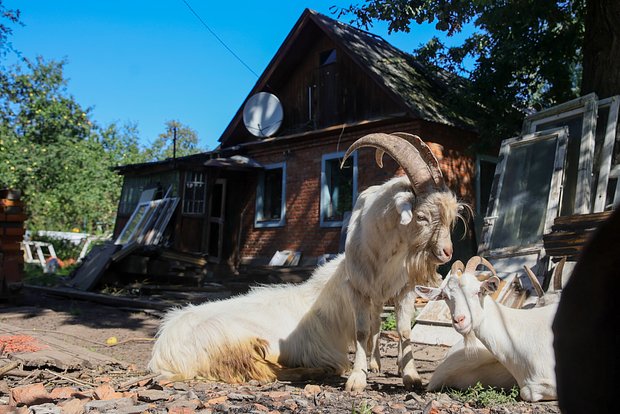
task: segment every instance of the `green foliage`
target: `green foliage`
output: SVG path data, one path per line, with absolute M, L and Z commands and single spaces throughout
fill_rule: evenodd
M 26 63 L 26 68 L 16 65 L 0 73 L 0 186 L 23 189 L 23 198 L 27 206 L 29 217 L 28 226 L 30 230 L 69 230 L 75 228 L 88 232 L 105 231 L 111 229 L 115 216 L 122 180 L 111 168 L 117 165 L 143 161 L 145 157 L 139 146 L 137 133 L 134 126 L 119 127 L 113 124 L 103 129 L 97 128 L 90 119 L 89 110 L 81 107 L 66 90 L 67 83 L 63 74 L 64 62 L 45 61 L 39 57 L 35 63 Z
M 468 78 L 469 82 L 455 84 L 452 90 L 459 92 L 448 98 L 468 102 L 478 102 L 479 106 L 463 104 L 473 112 L 468 114 L 478 120 L 481 136 L 487 143 L 494 144 L 518 132 L 524 114 L 532 109 L 538 109 L 577 97 L 580 77 L 584 31 L 585 0 L 464 1 L 434 0 L 370 0 L 365 3 L 338 10 L 340 15 L 354 15 L 354 21 L 365 28 L 375 20 L 387 21 L 390 31 L 410 32 L 412 23 L 435 23 L 436 28 L 450 36 L 460 32 L 466 24 L 473 24 L 475 30 L 458 46 L 448 47 L 435 37 L 416 51 L 417 55 L 430 66 L 458 73 Z
M 381 330 L 386 331 L 391 331 L 396 330 L 396 322 L 395 313 L 391 312 L 387 316 L 382 322 L 381 326 Z
M 371 414 L 372 412 L 373 405 L 368 402 L 367 400 L 363 400 L 358 405 L 352 404 L 351 414 Z
M 9 50 L 13 50 L 12 46 L 8 39 L 12 33 L 12 25 L 21 24 L 20 19 L 20 11 L 16 9 L 11 9 L 7 8 L 2 4 L 2 0 L 0 0 L 0 58 L 2 58 Z M 2 65 L 0 61 L 0 68 L 2 68 Z
M 478 408 L 487 407 L 491 407 L 504 404 L 516 403 L 519 395 L 519 390 L 516 386 L 509 390 L 500 389 L 492 387 L 484 387 L 479 381 L 475 386 L 471 387 L 464 391 L 451 389 L 448 393 L 450 397 L 454 399 Z
M 35 235 L 31 237 L 33 241 L 39 241 L 49 243 L 53 245 L 56 256 L 62 260 L 66 260 L 72 258 L 77 259 L 81 251 L 83 245 L 81 244 L 76 245 L 72 242 L 68 240 L 45 236 Z
M 179 157 L 190 155 L 206 151 L 198 145 L 198 138 L 196 132 L 192 129 L 182 124 L 178 121 L 168 121 L 166 124 L 166 132 L 161 134 L 157 138 L 146 151 L 146 156 L 149 161 L 165 160 L 174 156 Z M 176 136 L 176 152 L 174 146 L 174 136 Z
M 23 279 L 25 283 L 32 285 L 45 286 L 58 286 L 60 282 L 67 279 L 71 273 L 75 270 L 78 265 L 71 265 L 63 268 L 59 268 L 56 273 L 45 273 L 43 268 L 38 264 L 27 263 L 24 267 Z

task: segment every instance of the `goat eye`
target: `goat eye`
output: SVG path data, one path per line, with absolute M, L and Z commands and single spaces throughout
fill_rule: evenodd
M 427 222 L 429 221 L 426 215 L 422 213 L 417 213 L 417 220 L 423 222 Z

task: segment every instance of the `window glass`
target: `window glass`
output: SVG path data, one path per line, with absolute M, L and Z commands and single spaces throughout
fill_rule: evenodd
M 187 171 L 186 175 L 183 202 L 183 214 L 204 214 L 205 210 L 206 190 L 206 174 L 203 172 L 191 171 Z
M 534 130 L 541 131 L 564 126 L 568 126 L 568 141 L 566 161 L 564 173 L 564 177 L 562 201 L 560 216 L 569 215 L 574 213 L 575 207 L 578 178 L 579 163 L 580 157 L 580 148 L 582 139 L 583 113 L 573 116 L 555 121 L 538 124 Z
M 178 178 L 179 176 L 177 171 L 166 172 L 148 175 L 132 176 L 126 175 L 124 178 L 118 213 L 120 215 L 130 215 L 136 207 L 144 190 L 156 187 L 160 190 L 154 194 L 155 198 L 163 197 L 170 187 L 169 197 L 176 197 L 178 194 Z
M 356 154 L 348 158 L 341 169 L 341 162 L 343 154 L 328 154 L 323 157 L 321 180 L 321 224 L 324 226 L 341 226 L 346 213 L 352 211 L 356 195 Z
M 321 66 L 323 66 L 331 64 L 336 62 L 337 60 L 337 56 L 336 49 L 332 49 L 320 53 L 319 60 L 320 67 Z
M 491 242 L 491 248 L 526 246 L 538 242 L 541 238 L 544 228 L 552 176 L 553 176 L 557 139 L 544 139 L 530 144 L 515 146 L 511 149 L 507 159 L 496 211 L 501 212 L 498 216 L 493 231 Z
M 256 209 L 256 225 L 260 227 L 279 226 L 284 224 L 285 208 L 285 178 L 286 172 L 284 164 L 274 164 L 267 166 L 260 176 L 257 190 Z

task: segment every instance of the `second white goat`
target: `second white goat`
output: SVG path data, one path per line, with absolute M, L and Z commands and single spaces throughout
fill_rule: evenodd
M 528 401 L 552 400 L 557 399 L 555 374 L 554 370 L 555 362 L 553 350 L 553 335 L 551 327 L 557 308 L 557 304 L 531 309 L 515 309 L 504 306 L 495 301 L 487 295 L 497 290 L 500 280 L 496 275 L 482 282 L 475 277 L 474 271 L 479 263 L 493 268 L 486 260 L 475 256 L 468 263 L 463 274 L 457 270 L 456 274 L 450 273 L 440 288 L 418 287 L 415 291 L 420 295 L 429 299 L 444 299 L 451 311 L 453 327 L 465 338 L 465 346 L 475 343 L 477 337 L 497 359 L 512 375 L 519 385 L 521 398 Z

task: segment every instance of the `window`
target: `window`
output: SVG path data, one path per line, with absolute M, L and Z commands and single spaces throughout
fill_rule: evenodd
M 620 97 L 616 96 L 601 100 L 593 93 L 542 111 L 525 118 L 524 132 L 533 132 L 567 125 L 569 129 L 569 140 L 562 199 L 561 215 L 580 214 L 602 211 L 608 207 L 608 183 L 611 167 L 615 165 L 611 155 L 614 150 L 615 133 L 617 124 Z
M 286 209 L 285 205 L 286 195 L 285 189 L 286 175 L 286 163 L 279 163 L 265 166 L 265 170 L 261 172 L 257 188 L 255 224 L 256 227 L 275 227 L 284 226 Z
M 337 59 L 337 56 L 336 49 L 331 49 L 320 53 L 319 58 L 319 66 L 323 66 L 331 64 L 336 63 Z
M 130 215 L 135 209 L 144 190 L 151 188 L 158 188 L 164 193 L 160 194 L 154 194 L 154 196 L 163 196 L 167 189 L 172 188 L 168 196 L 173 197 L 177 195 L 178 183 L 178 172 L 176 171 L 148 175 L 137 175 L 133 176 L 127 175 L 124 178 L 122 192 L 119 205 L 118 215 Z
M 503 249 L 538 248 L 542 243 L 542 235 L 549 231 L 559 208 L 560 189 L 568 139 L 568 127 L 526 135 L 502 141 L 496 177 L 489 202 L 489 216 L 485 217 L 483 236 L 483 245 L 480 252 L 487 250 L 497 253 Z
M 491 187 L 495 172 L 498 158 L 479 154 L 476 159 L 476 215 L 482 217 L 486 214 L 491 190 Z
M 183 202 L 183 214 L 205 214 L 206 186 L 206 174 L 203 172 L 191 171 L 187 171 L 186 174 Z
M 320 221 L 321 227 L 341 227 L 346 212 L 352 212 L 353 204 L 357 196 L 357 153 L 353 153 L 347 160 L 342 168 L 340 165 L 344 153 L 335 153 L 333 154 L 327 154 L 322 157 L 321 184 Z

